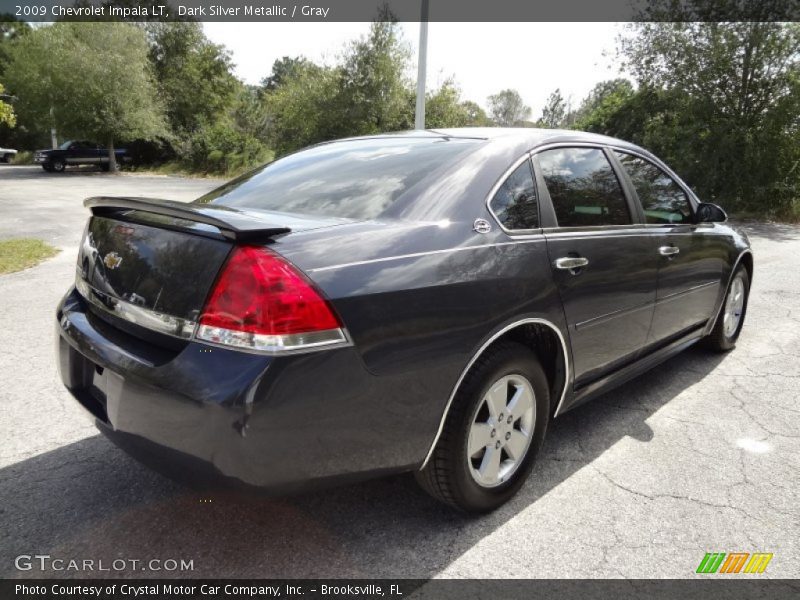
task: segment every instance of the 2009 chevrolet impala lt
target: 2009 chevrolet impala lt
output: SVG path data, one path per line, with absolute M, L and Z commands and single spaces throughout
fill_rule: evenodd
M 466 129 L 411 132 L 334 141 L 299 151 L 230 182 L 189 204 L 138 198 L 89 198 L 91 213 L 79 254 L 75 284 L 57 308 L 58 360 L 63 383 L 112 441 L 153 468 L 204 483 L 245 484 L 278 491 L 414 470 L 421 484 L 439 500 L 469 511 L 489 511 L 509 499 L 527 478 L 552 418 L 649 369 L 698 341 L 721 352 L 733 348 L 744 320 L 754 263 L 747 238 L 725 223 L 726 215 L 718 206 L 702 202 L 662 161 L 637 146 L 609 137 L 557 130 Z

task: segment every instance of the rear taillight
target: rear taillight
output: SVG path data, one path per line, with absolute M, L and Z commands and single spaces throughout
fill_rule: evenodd
M 200 340 L 263 352 L 282 352 L 345 343 L 347 339 L 339 320 L 328 303 L 305 276 L 283 258 L 263 247 L 240 246 L 233 251 L 215 285 L 200 317 L 196 337 Z

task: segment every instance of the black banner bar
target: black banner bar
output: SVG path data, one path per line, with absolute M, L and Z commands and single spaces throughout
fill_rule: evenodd
M 406 599 L 457 600 L 486 598 L 512 600 L 555 598 L 562 600 L 619 600 L 633 598 L 652 600 L 678 599 L 683 600 L 796 599 L 800 593 L 800 581 L 766 579 L 759 576 L 739 576 L 727 578 L 711 576 L 687 580 L 507 580 L 498 579 L 480 580 L 471 579 L 321 580 L 179 580 L 72 579 L 54 580 L 0 580 L 0 595 L 1 599 L 82 600 L 89 599 L 112 600 L 183 600 L 260 599 L 312 600 L 329 599 L 389 600 Z
M 385 20 L 388 16 L 403 23 L 420 21 L 421 0 L 242 0 L 0 0 L 0 14 L 6 13 L 25 21 L 49 22 L 59 20 L 96 21 L 112 20 L 136 22 L 154 20 L 191 20 L 225 22 L 351 22 Z M 429 4 L 429 22 L 606 22 L 629 21 L 800 21 L 800 2 L 796 0 L 549 0 L 431 0 Z

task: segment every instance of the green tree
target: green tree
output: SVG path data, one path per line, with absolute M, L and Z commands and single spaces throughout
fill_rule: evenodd
M 0 123 L 8 126 L 9 127 L 14 127 L 16 123 L 16 116 L 11 105 L 3 101 L 4 95 L 4 87 L 0 82 Z
M 582 121 L 609 104 L 614 104 L 614 101 L 609 100 L 613 98 L 618 99 L 630 97 L 635 92 L 632 83 L 623 77 L 614 79 L 602 81 L 596 84 L 588 94 L 581 102 L 574 114 L 574 126 L 579 129 L 584 129 L 587 127 L 581 125 Z
M 647 100 L 655 103 L 640 135 L 657 143 L 654 149 L 670 162 L 708 199 L 719 199 L 733 207 L 774 214 L 799 210 L 800 174 L 796 165 L 800 159 L 800 145 L 798 135 L 800 108 L 800 23 L 725 23 L 635 23 L 631 35 L 620 38 L 620 55 L 626 68 L 633 73 L 640 87 L 631 109 Z
M 562 95 L 558 87 L 554 92 L 551 93 L 546 102 L 539 123 L 542 127 L 554 129 L 563 126 L 567 115 L 567 104 Z
M 476 127 L 487 127 L 492 125 L 491 121 L 484 110 L 477 103 L 467 100 L 461 103 L 467 115 L 467 120 L 466 125 Z
M 471 115 L 467 107 L 461 102 L 459 89 L 452 78 L 448 78 L 437 90 L 426 93 L 425 120 L 425 126 L 430 129 L 454 127 L 463 127 L 470 124 Z M 415 97 L 412 93 L 411 100 L 415 102 Z
M 203 32 L 201 24 L 196 22 L 151 22 L 144 25 L 150 45 L 149 54 L 157 83 L 159 96 L 164 102 L 167 117 L 173 132 L 180 137 L 192 133 L 200 124 L 213 121 L 232 106 L 241 85 L 232 73 L 232 64 L 229 52 L 222 46 L 214 44 L 207 39 Z
M 302 56 L 296 57 L 282 56 L 284 57 L 274 60 L 271 74 L 261 80 L 261 87 L 266 91 L 273 91 L 290 78 L 298 75 L 301 71 L 312 67 L 314 63 Z
M 306 61 L 297 62 L 274 89 L 265 92 L 265 102 L 270 115 L 271 143 L 279 155 L 311 144 L 340 137 L 363 135 L 410 128 L 413 122 L 413 104 L 410 100 L 411 86 L 405 74 L 408 70 L 409 51 L 395 22 L 375 22 L 371 26 L 369 33 L 346 47 L 337 65 L 333 67 L 320 66 Z
M 8 48 L 15 40 L 29 32 L 31 28 L 26 22 L 18 20 L 16 16 L 8 13 L 2 13 L 0 16 L 0 79 L 3 75 L 4 69 L 8 59 Z
M 397 22 L 382 22 L 373 22 L 367 35 L 352 43 L 345 52 L 339 74 L 341 84 L 340 107 L 348 127 L 342 133 L 348 135 L 367 134 L 409 128 L 413 121 L 413 115 L 407 101 L 410 84 L 406 76 L 410 58 L 410 50 L 401 37 Z
M 525 105 L 518 91 L 511 89 L 507 89 L 488 97 L 489 114 L 493 122 L 497 125 L 505 127 L 515 126 L 526 120 L 530 117 L 531 111 L 530 107 Z
M 69 135 L 98 139 L 108 145 L 110 166 L 116 168 L 114 140 L 150 139 L 166 132 L 160 104 L 156 101 L 156 91 L 147 54 L 148 47 L 142 30 L 132 25 L 111 22 L 97 23 L 60 22 L 41 27 L 22 37 L 10 47 L 6 75 L 9 88 L 18 98 L 17 104 L 20 114 L 31 120 L 48 123 L 53 119 L 59 130 Z

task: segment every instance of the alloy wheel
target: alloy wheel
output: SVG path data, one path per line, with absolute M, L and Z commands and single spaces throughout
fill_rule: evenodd
M 502 377 L 491 386 L 479 404 L 472 419 L 467 444 L 467 459 L 469 471 L 476 483 L 483 487 L 497 487 L 510 479 L 522 463 L 531 445 L 536 417 L 535 399 L 532 384 L 522 375 L 513 374 Z
M 725 305 L 723 319 L 723 332 L 726 337 L 730 338 L 735 334 L 739 326 L 742 316 L 745 298 L 745 287 L 742 275 L 738 274 L 732 282 Z

